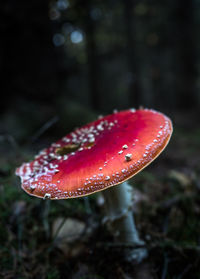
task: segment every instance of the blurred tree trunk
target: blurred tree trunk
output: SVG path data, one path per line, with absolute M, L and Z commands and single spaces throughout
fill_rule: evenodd
M 139 83 L 139 77 L 138 79 L 139 72 L 137 62 L 135 55 L 135 51 L 133 35 L 134 34 L 133 27 L 132 28 L 133 23 L 132 19 L 133 17 L 133 13 L 134 1 L 132 0 L 123 0 L 122 2 L 124 9 L 124 14 L 125 30 L 126 40 L 125 38 L 126 44 L 126 52 L 128 63 L 128 68 L 130 73 L 129 82 L 129 96 L 130 104 L 134 106 L 134 107 L 138 107 L 140 104 L 141 99 L 140 97 L 141 89 Z
M 96 26 L 95 22 L 91 17 L 91 1 L 89 0 L 84 0 L 83 4 L 86 10 L 85 22 L 86 44 L 86 50 L 88 62 L 88 73 L 89 91 L 91 104 L 93 109 L 98 110 L 100 109 L 101 105 L 100 93 L 99 70 L 99 63 L 97 54 L 97 50 L 95 38 L 95 32 Z
M 46 103 L 50 102 L 52 96 L 56 96 L 57 92 L 57 85 L 61 83 L 60 73 L 65 71 L 62 60 L 63 62 L 64 52 L 58 52 L 52 44 L 53 31 L 53 27 L 48 15 L 49 9 L 49 1 L 47 0 L 42 1 L 38 0 L 32 1 L 16 1 L 12 0 L 8 1 L 4 0 L 1 4 L 2 11 L 2 15 L 0 19 L 1 42 L 0 69 L 0 74 L 2 78 L 1 86 L 4 97 L 1 101 L 0 107 L 3 106 L 17 106 L 16 99 L 17 101 L 21 98 L 40 100 Z
M 179 71 L 177 79 L 178 85 L 177 84 L 178 94 L 178 107 L 183 108 L 191 108 L 195 106 L 196 102 L 195 84 L 196 74 L 196 60 L 195 35 L 194 12 L 194 1 L 192 0 L 189 1 L 185 0 L 180 0 L 176 2 L 176 6 L 175 17 L 177 24 L 176 33 L 177 43 L 177 54 L 179 67 L 178 71 Z

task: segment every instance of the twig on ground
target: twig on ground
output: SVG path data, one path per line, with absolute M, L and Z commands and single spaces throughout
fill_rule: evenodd
M 185 274 L 193 267 L 191 266 L 193 265 L 189 264 L 177 278 L 178 279 L 182 279 Z
M 167 275 L 168 266 L 169 260 L 167 253 L 164 253 L 164 261 L 162 274 L 161 279 L 165 279 Z
M 48 219 L 50 207 L 50 200 L 46 200 L 44 203 L 43 218 L 43 222 L 44 228 L 46 235 L 47 238 L 51 237 L 50 236 L 50 228 Z
M 4 134 L 0 135 L 0 142 L 3 141 L 7 141 L 15 152 L 21 154 L 21 152 L 20 148 L 15 139 L 12 135 L 8 134 Z
M 34 142 L 43 134 L 58 121 L 59 117 L 58 119 L 58 116 L 55 116 L 49 120 L 40 128 L 36 132 L 31 138 L 30 142 L 32 143 Z

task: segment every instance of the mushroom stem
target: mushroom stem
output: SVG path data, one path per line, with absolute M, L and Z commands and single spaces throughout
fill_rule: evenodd
M 132 199 L 131 188 L 126 181 L 118 186 L 112 187 L 110 189 L 103 191 L 103 194 L 106 202 L 106 206 L 108 217 L 107 215 L 106 221 L 108 221 L 116 241 L 123 243 L 130 244 L 136 246 L 144 246 L 145 243 L 139 237 L 135 224 L 133 214 L 131 210 L 132 204 Z M 129 260 L 135 260 L 140 263 L 147 255 L 147 250 L 143 247 L 142 247 L 132 249 L 128 255 Z

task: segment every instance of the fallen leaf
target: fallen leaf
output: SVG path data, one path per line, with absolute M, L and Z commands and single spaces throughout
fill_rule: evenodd
M 54 239 L 54 245 L 64 252 L 63 253 L 67 256 L 72 257 L 79 255 L 82 252 L 84 248 L 84 244 L 82 243 L 81 242 L 84 231 L 85 232 L 86 228 L 86 224 L 83 222 L 73 218 L 67 218 L 67 219 L 60 217 L 55 220 L 53 224 L 52 231 L 52 235 Z
M 169 174 L 169 176 L 172 180 L 173 179 L 178 182 L 181 186 L 185 188 L 191 185 L 192 183 L 192 181 L 190 177 L 189 177 L 185 174 L 181 172 L 173 170 L 171 170 Z
M 63 218 L 58 218 L 54 221 L 52 230 L 53 234 L 53 237 L 56 237 L 56 239 L 63 239 L 61 240 L 70 243 L 74 242 L 81 237 L 81 236 L 86 228 L 86 227 L 85 223 L 76 219 L 70 218 L 65 219 Z

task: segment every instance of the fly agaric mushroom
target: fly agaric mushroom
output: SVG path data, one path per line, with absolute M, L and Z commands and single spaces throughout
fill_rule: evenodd
M 16 174 L 21 177 L 22 188 L 30 195 L 45 199 L 61 199 L 74 198 L 86 196 L 99 191 L 103 191 L 108 210 L 108 218 L 115 232 L 115 237 L 118 241 L 140 246 L 145 243 L 140 240 L 136 229 L 134 223 L 133 215 L 131 211 L 131 194 L 128 185 L 126 181 L 139 172 L 154 160 L 162 151 L 166 146 L 172 133 L 172 124 L 169 118 L 162 114 L 153 110 L 145 109 L 134 110 L 134 108 L 109 115 L 75 130 L 39 153 L 32 162 L 25 163 L 16 170 Z M 137 248 L 132 250 L 132 257 L 139 261 L 146 256 L 146 249 Z

